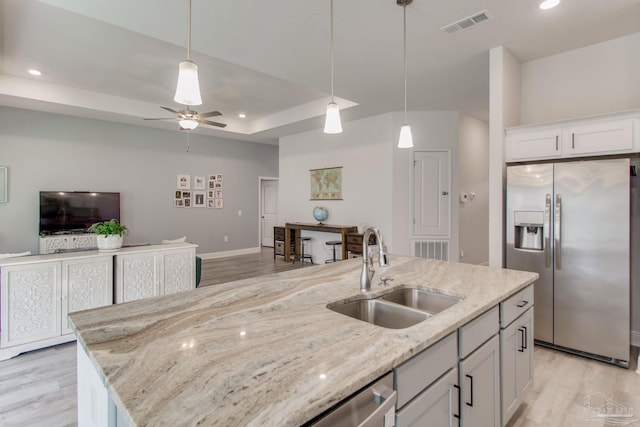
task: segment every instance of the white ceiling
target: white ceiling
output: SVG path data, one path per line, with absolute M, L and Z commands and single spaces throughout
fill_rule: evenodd
M 177 122 L 143 121 L 142 117 L 169 117 L 159 106 L 181 109 L 173 100 L 179 62 L 186 59 L 188 0 L 1 0 L 0 104 L 177 130 Z M 330 90 L 329 0 L 193 0 L 192 59 L 198 64 L 203 103 L 196 111 L 220 110 L 224 115 L 214 120 L 229 123 L 224 130 L 201 126 L 195 132 L 274 144 L 280 136 L 322 127 Z M 457 110 L 487 121 L 489 100 L 489 49 L 503 45 L 523 62 L 594 44 L 640 31 L 640 0 L 562 0 L 557 8 L 545 11 L 538 9 L 539 0 L 415 0 L 407 9 L 408 110 Z M 334 0 L 335 38 L 335 91 L 344 121 L 403 109 L 402 43 L 402 8 L 393 0 Z M 439 28 L 486 9 L 494 19 L 454 35 L 445 35 Z M 38 78 L 26 74 L 27 68 L 37 68 L 45 74 Z M 246 120 L 236 117 L 241 112 L 248 114 Z

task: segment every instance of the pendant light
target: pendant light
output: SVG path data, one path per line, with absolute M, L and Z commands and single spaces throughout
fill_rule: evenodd
M 339 107 L 334 101 L 334 33 L 333 10 L 333 0 L 330 0 L 331 30 L 331 101 L 327 106 L 326 116 L 325 120 L 324 133 L 333 134 L 342 133 L 342 128 Z
M 409 148 L 413 147 L 413 142 L 411 128 L 407 121 L 407 88 L 406 43 L 407 39 L 406 24 L 406 6 L 412 3 L 412 0 L 397 0 L 397 4 L 403 7 L 403 55 L 404 77 L 404 122 L 400 129 L 400 133 L 398 143 L 398 148 Z
M 540 3 L 539 8 L 545 10 L 553 8 L 557 6 L 560 2 L 560 0 L 545 0 Z
M 175 102 L 185 105 L 201 105 L 202 101 L 200 93 L 198 77 L 198 66 L 190 59 L 191 43 L 191 11 L 192 1 L 189 0 L 188 40 L 187 59 L 179 64 L 179 73 L 176 91 L 174 98 Z

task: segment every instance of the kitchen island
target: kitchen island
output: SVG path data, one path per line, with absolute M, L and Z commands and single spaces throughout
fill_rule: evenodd
M 418 287 L 464 298 L 459 303 L 420 323 L 406 329 L 386 329 L 330 311 L 326 304 L 361 298 L 359 279 L 362 261 L 356 259 L 253 278 L 166 296 L 74 313 L 69 316 L 78 338 L 79 368 L 78 384 L 94 375 L 99 390 L 88 399 L 79 395 L 79 424 L 107 425 L 107 418 L 131 425 L 276 426 L 300 426 L 378 378 L 532 283 L 538 274 L 391 255 L 389 267 L 377 269 L 372 291 L 366 297 L 378 296 L 398 287 Z M 393 286 L 381 287 L 376 284 L 381 275 L 393 278 Z

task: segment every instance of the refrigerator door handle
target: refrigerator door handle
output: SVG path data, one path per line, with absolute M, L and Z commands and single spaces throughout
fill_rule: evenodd
M 561 224 L 562 196 L 559 194 L 556 195 L 555 212 L 555 222 L 554 226 L 555 240 L 555 251 L 556 269 L 560 270 L 562 265 L 561 258 Z
M 551 194 L 546 194 L 544 223 L 543 227 L 544 233 L 544 241 L 545 263 L 545 268 L 551 268 L 551 260 L 550 237 L 551 213 Z

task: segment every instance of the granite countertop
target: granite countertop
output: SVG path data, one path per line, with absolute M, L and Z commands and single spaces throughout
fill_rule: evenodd
M 400 287 L 418 287 L 463 297 L 462 301 L 425 321 L 405 329 L 386 329 L 344 316 L 326 308 L 326 304 L 342 300 L 362 298 L 359 288 L 359 277 L 362 261 L 357 259 L 300 269 L 198 289 L 191 291 L 74 313 L 69 316 L 75 328 L 79 345 L 84 347 L 119 409 L 135 425 L 261 426 L 265 425 L 298 426 L 313 418 L 343 399 L 537 279 L 538 274 L 391 255 L 389 268 L 378 267 L 370 296 L 378 296 Z M 381 274 L 395 279 L 387 288 L 376 285 Z

